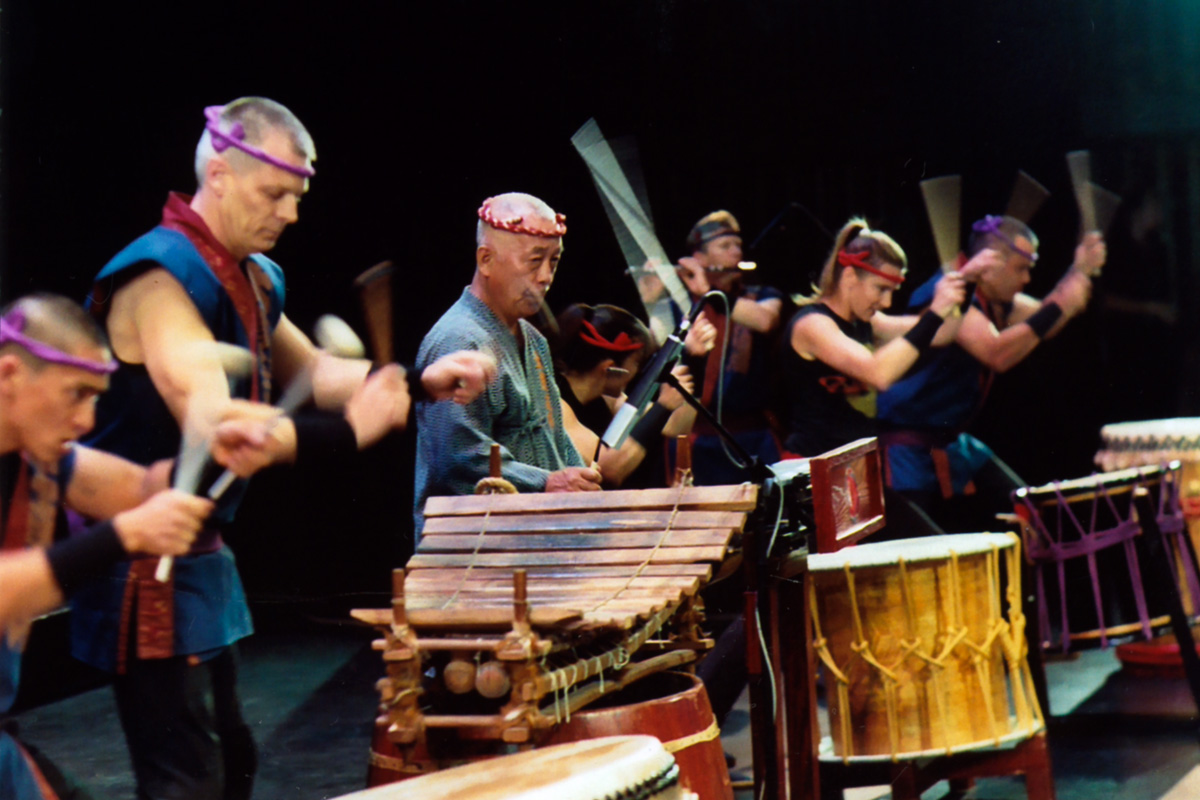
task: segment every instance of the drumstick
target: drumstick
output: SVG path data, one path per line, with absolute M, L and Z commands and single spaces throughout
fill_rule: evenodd
M 314 326 L 314 338 L 318 346 L 323 350 L 333 355 L 346 358 L 356 359 L 365 357 L 365 347 L 361 339 L 347 323 L 339 317 L 331 314 L 325 314 L 318 318 Z
M 943 274 L 955 273 L 960 248 L 961 182 L 961 175 L 950 175 L 922 181 L 920 185 L 925 206 L 930 223 L 937 253 Z M 962 310 L 956 305 L 950 313 L 951 317 L 961 316 Z
M 354 280 L 354 286 L 358 289 L 368 336 L 372 346 L 373 362 L 377 367 L 393 362 L 391 274 L 395 271 L 391 261 L 384 261 L 365 271 Z
M 202 420 L 197 417 L 198 411 L 190 409 L 186 415 L 181 436 L 180 450 L 176 461 L 172 488 L 191 494 L 195 494 L 200 482 L 208 456 L 209 442 L 198 432 L 202 425 Z M 228 379 L 239 378 L 249 374 L 255 364 L 253 354 L 244 347 L 222 342 L 208 342 L 203 345 L 220 363 Z M 157 566 L 155 576 L 159 582 L 167 582 L 173 567 L 173 556 L 162 556 Z
M 1012 190 L 1006 211 L 1006 215 L 1026 223 L 1030 221 L 1051 194 L 1047 189 L 1023 170 L 1019 170 Z
M 956 264 L 960 247 L 961 175 L 949 175 L 923 181 L 920 185 L 936 248 L 942 271 L 948 273 L 956 271 Z
M 1091 173 L 1090 152 L 1086 150 L 1071 151 L 1065 155 L 1080 215 L 1082 232 L 1086 233 L 1097 229 L 1096 210 Z
M 1094 212 L 1095 229 L 1102 233 L 1106 232 L 1113 219 L 1122 200 L 1119 195 L 1093 182 L 1090 185 L 1090 191 L 1094 206 Z
M 187 423 L 176 470 L 175 488 L 195 494 L 208 455 L 209 443 L 195 436 L 186 434 Z M 287 416 L 305 403 L 312 394 L 312 379 L 308 370 L 303 370 L 289 383 L 276 407 L 282 412 L 280 416 Z M 215 502 L 220 499 L 238 477 L 232 470 L 226 469 L 209 488 L 206 496 Z M 173 564 L 173 556 L 162 556 L 154 575 L 159 582 L 165 582 L 169 579 Z

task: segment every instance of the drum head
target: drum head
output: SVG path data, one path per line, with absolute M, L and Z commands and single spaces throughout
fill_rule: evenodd
M 615 736 L 547 747 L 475 763 L 342 796 L 341 800 L 430 800 L 434 798 L 455 798 L 459 800 L 596 800 L 608 797 L 640 799 L 679 797 L 677 765 L 658 739 L 650 736 Z
M 852 568 L 878 567 L 897 564 L 901 558 L 910 563 L 948 559 L 952 554 L 971 555 L 1014 546 L 1015 540 L 1011 535 L 996 533 L 970 533 L 966 534 L 951 534 L 864 544 L 848 548 L 832 553 L 812 555 L 807 558 L 809 572 L 838 571 L 848 565 Z

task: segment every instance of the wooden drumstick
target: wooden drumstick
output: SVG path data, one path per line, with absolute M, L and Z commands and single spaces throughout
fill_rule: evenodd
M 314 326 L 314 338 L 318 346 L 323 350 L 335 356 L 354 359 L 365 357 L 365 347 L 362 341 L 350 326 L 341 318 L 331 314 L 326 314 L 319 317 Z
M 380 366 L 393 362 L 392 308 L 391 279 L 394 267 L 391 261 L 384 261 L 363 272 L 353 282 L 359 292 L 368 338 L 371 343 L 374 365 Z
M 922 181 L 920 186 L 942 272 L 948 274 L 957 271 L 957 261 L 960 250 L 961 208 L 961 175 L 949 175 Z M 956 317 L 961 315 L 962 310 L 956 305 L 950 315 Z
M 1091 173 L 1090 152 L 1086 150 L 1071 151 L 1066 154 L 1067 165 L 1071 176 L 1072 185 L 1080 215 L 1082 233 L 1086 233 L 1097 229 L 1096 208 Z
M 1045 187 L 1023 170 L 1019 170 L 1013 187 L 1005 214 L 1028 224 L 1051 194 Z
M 172 488 L 195 495 L 208 460 L 209 442 L 199 431 L 203 426 L 202 420 L 197 418 L 197 412 L 189 410 L 181 432 L 180 450 L 176 462 Z M 245 377 L 254 367 L 254 355 L 246 348 L 224 342 L 212 342 L 203 344 L 220 363 L 228 379 Z M 173 566 L 173 556 L 162 556 L 156 568 L 155 577 L 159 582 L 165 582 L 169 579 Z

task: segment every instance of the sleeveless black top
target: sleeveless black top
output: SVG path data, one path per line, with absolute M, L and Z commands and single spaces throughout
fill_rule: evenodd
M 780 380 L 787 423 L 785 446 L 791 452 L 810 458 L 860 438 L 877 435 L 876 422 L 851 405 L 848 399 L 868 394 L 871 387 L 816 359 L 809 360 L 800 357 L 790 345 L 794 326 L 808 314 L 821 314 L 833 320 L 845 335 L 865 345 L 872 344 L 873 335 L 870 323 L 858 320 L 848 321 L 841 318 L 822 302 L 802 307 L 787 324 L 781 344 Z

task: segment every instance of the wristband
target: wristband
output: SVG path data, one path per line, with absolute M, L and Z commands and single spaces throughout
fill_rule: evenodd
M 57 542 L 45 552 L 54 577 L 64 595 L 69 595 L 87 581 L 103 575 L 114 564 L 127 558 L 127 554 L 112 523 L 108 521 L 89 528 L 85 533 Z
M 937 314 L 931 310 L 926 310 L 912 327 L 904 334 L 904 338 L 920 352 L 930 346 L 937 332 L 944 320 Z
M 629 436 L 648 451 L 654 439 L 660 433 L 672 411 L 659 403 L 655 403 L 651 407 L 634 426 Z
M 405 376 L 408 390 L 412 403 L 432 401 L 421 380 L 423 372 L 407 365 L 402 365 L 405 371 Z
M 1050 301 L 1043 304 L 1038 311 L 1029 317 L 1025 322 L 1032 330 L 1039 340 L 1044 339 L 1049 332 L 1064 314 L 1061 308 L 1056 302 Z
M 357 452 L 358 447 L 356 434 L 348 421 L 342 415 L 320 412 L 307 412 L 293 418 L 296 434 L 296 464 L 303 464 L 326 461 L 333 457 L 343 457 Z

